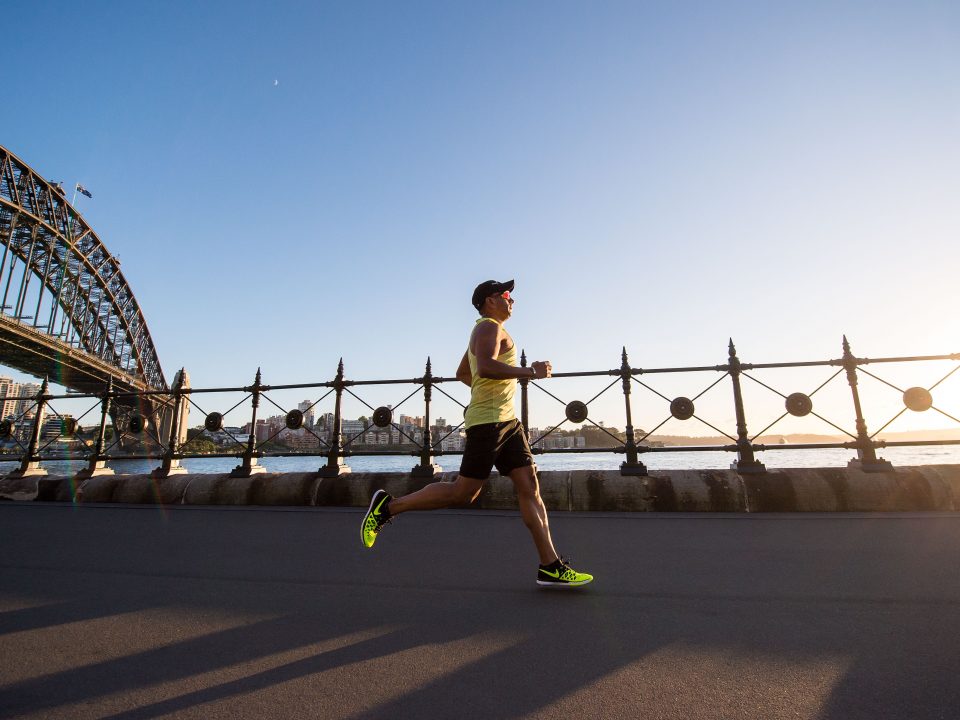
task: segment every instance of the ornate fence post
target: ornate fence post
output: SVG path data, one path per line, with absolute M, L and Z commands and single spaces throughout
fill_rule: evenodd
M 74 477 L 79 480 L 98 476 L 113 475 L 114 471 L 106 466 L 105 449 L 106 427 L 113 399 L 113 378 L 111 377 L 101 399 L 101 417 L 93 452 L 88 462 L 87 467 L 82 469 Z M 118 432 L 114 427 L 114 433 Z
M 432 449 L 432 435 L 430 429 L 430 405 L 432 393 L 432 382 L 431 361 L 428 356 L 425 373 L 423 379 L 425 406 L 425 416 L 424 421 L 425 427 L 423 444 L 420 455 L 420 463 L 412 469 L 411 476 L 418 478 L 432 478 L 442 471 L 441 467 L 433 462 Z
M 252 475 L 265 472 L 265 468 L 258 463 L 259 454 L 257 450 L 256 429 L 257 412 L 261 390 L 261 368 L 257 369 L 254 385 L 250 388 L 252 399 L 252 410 L 250 431 L 247 449 L 242 456 L 242 462 L 230 473 L 230 477 L 239 478 L 246 478 Z
M 631 386 L 632 370 L 629 364 L 626 350 L 624 345 L 622 352 L 620 372 L 625 403 L 626 432 L 626 440 L 625 447 L 626 461 L 620 465 L 620 474 L 624 476 L 644 476 L 648 475 L 647 467 L 638 459 L 638 450 L 635 439 L 630 398 L 631 392 Z
M 341 474 L 352 472 L 350 467 L 343 463 L 341 458 L 342 448 L 342 396 L 345 385 L 344 378 L 344 367 L 342 358 L 340 358 L 336 376 L 333 383 L 335 391 L 335 403 L 333 427 L 331 431 L 331 441 L 327 464 L 319 469 L 318 473 L 320 477 L 337 477 Z
M 732 380 L 734 396 L 737 433 L 738 460 L 731 464 L 731 468 L 741 473 L 761 473 L 766 472 L 765 466 L 754 457 L 753 449 L 748 435 L 740 381 L 740 376 L 742 372 L 741 363 L 736 353 L 735 347 L 731 337 L 728 348 L 728 371 Z
M 525 377 L 519 380 L 521 391 L 521 421 L 529 443 L 530 438 L 529 427 L 529 417 L 528 392 L 529 378 Z M 521 350 L 521 367 L 527 367 L 527 358 L 525 354 L 525 350 Z
M 855 413 L 855 421 L 857 433 L 857 450 L 858 458 L 848 461 L 848 467 L 860 469 L 864 472 L 885 472 L 894 470 L 892 464 L 888 461 L 877 457 L 874 445 L 867 432 L 867 427 L 862 411 L 858 389 L 858 382 L 856 370 L 858 363 L 851 351 L 849 342 L 844 334 L 842 343 L 843 351 L 842 363 L 851 389 Z
M 174 400 L 171 419 L 168 446 L 163 458 L 161 466 L 153 471 L 151 476 L 156 479 L 166 478 L 172 475 L 183 474 L 188 471 L 180 463 L 180 451 L 182 423 L 186 418 L 184 398 L 183 389 L 188 382 L 185 371 L 182 367 L 176 376 L 173 391 Z
M 14 478 L 46 476 L 48 472 L 40 466 L 38 453 L 40 436 L 45 414 L 45 407 L 47 400 L 48 382 L 45 377 L 37 396 L 37 409 L 31 434 L 31 438 L 26 453 L 23 457 L 19 468 L 9 473 L 8 477 Z

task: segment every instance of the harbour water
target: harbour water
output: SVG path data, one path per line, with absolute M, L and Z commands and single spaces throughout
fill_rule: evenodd
M 843 449 L 813 449 L 809 450 L 774 450 L 756 454 L 768 469 L 786 468 L 843 467 L 856 456 L 855 451 Z M 666 453 L 643 453 L 639 459 L 651 470 L 728 469 L 737 456 L 733 453 L 718 451 Z M 942 464 L 960 464 L 960 446 L 893 447 L 878 451 L 878 456 L 887 459 L 895 466 Z M 618 469 L 625 455 L 612 453 L 581 453 L 577 454 L 546 454 L 535 456 L 540 470 Z M 413 456 L 380 456 L 376 457 L 348 457 L 346 461 L 354 472 L 407 472 L 419 461 Z M 266 457 L 260 462 L 269 472 L 305 472 L 317 469 L 325 464 L 325 457 Z M 182 463 L 192 473 L 227 473 L 240 462 L 233 458 L 187 458 Z M 136 474 L 149 472 L 160 464 L 158 460 L 113 460 L 107 464 L 120 474 Z M 86 465 L 82 460 L 42 462 L 42 466 L 52 475 L 72 475 Z M 460 456 L 441 456 L 434 461 L 446 471 L 459 469 Z M 18 462 L 4 460 L 0 465 L 0 476 L 16 468 Z

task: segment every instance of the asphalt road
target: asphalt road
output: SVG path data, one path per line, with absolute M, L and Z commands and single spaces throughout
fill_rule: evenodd
M 515 513 L 449 511 L 405 516 L 387 528 L 370 552 L 359 546 L 359 511 L 347 509 L 178 508 L 0 504 L 0 718 L 424 718 L 845 718 L 960 718 L 960 514 L 866 515 L 637 515 L 556 513 L 551 517 L 556 544 L 598 581 L 578 591 L 541 590 L 534 585 L 536 561 L 526 531 Z

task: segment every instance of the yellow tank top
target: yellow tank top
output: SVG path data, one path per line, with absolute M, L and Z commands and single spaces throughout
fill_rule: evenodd
M 501 380 L 479 377 L 477 373 L 477 358 L 468 346 L 468 358 L 471 374 L 471 400 L 465 414 L 465 429 L 475 425 L 508 421 L 515 418 L 514 400 L 516 387 L 516 379 Z M 516 366 L 516 349 L 515 345 L 508 350 L 498 355 L 497 360 L 512 366 Z M 496 323 L 497 321 L 491 318 L 480 318 L 477 323 L 488 321 Z

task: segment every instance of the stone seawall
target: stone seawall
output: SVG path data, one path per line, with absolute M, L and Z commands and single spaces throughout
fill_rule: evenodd
M 894 472 L 868 473 L 848 468 L 782 469 L 755 475 L 741 475 L 731 470 L 654 471 L 647 477 L 623 477 L 616 471 L 540 471 L 541 494 L 549 511 L 687 512 L 811 512 L 960 511 L 960 465 L 931 465 L 898 468 Z M 395 496 L 412 492 L 428 482 L 402 473 L 353 473 L 334 478 L 319 478 L 316 473 L 265 473 L 248 478 L 232 478 L 225 474 L 184 474 L 156 480 L 147 475 L 121 475 L 94 477 L 80 482 L 66 477 L 0 478 L 0 500 L 185 505 L 326 506 L 366 507 L 373 490 L 382 487 Z M 516 509 L 516 498 L 511 481 L 494 473 L 472 507 L 491 509 Z M 445 473 L 436 479 L 452 482 L 457 473 Z

